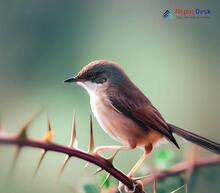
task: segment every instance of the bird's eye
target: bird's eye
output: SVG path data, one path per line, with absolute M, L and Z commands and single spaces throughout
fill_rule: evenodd
M 87 74 L 87 78 L 89 78 L 93 77 L 94 73 L 91 72 Z

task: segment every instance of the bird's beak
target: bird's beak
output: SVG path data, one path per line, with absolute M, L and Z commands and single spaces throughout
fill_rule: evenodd
M 64 83 L 68 83 L 77 82 L 79 81 L 79 79 L 76 75 L 75 77 L 67 78 L 69 79 L 64 80 Z

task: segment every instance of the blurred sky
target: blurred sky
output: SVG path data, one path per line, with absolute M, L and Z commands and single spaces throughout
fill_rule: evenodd
M 168 121 L 219 142 L 220 108 L 220 21 L 220 4 L 218 0 L 208 1 L 153 1 L 141 0 L 137 1 L 129 0 L 95 0 L 91 1 L 79 0 L 72 1 L 68 0 L 61 1 L 55 0 L 0 0 L 0 112 L 2 124 L 11 134 L 32 114 L 40 110 L 45 109 L 43 114 L 35 121 L 29 134 L 35 137 L 41 137 L 46 129 L 46 111 L 50 115 L 55 134 L 55 141 L 61 143 L 68 144 L 73 109 L 77 112 L 78 139 L 81 147 L 85 149 L 88 141 L 88 123 L 91 112 L 87 92 L 75 85 L 64 85 L 61 81 L 75 74 L 86 64 L 95 59 L 110 59 L 120 64 L 132 79 L 150 99 Z M 196 8 L 211 9 L 211 18 L 189 19 L 165 19 L 161 16 L 166 9 L 184 8 L 189 9 Z M 96 144 L 110 145 L 117 144 L 101 131 L 100 127 L 95 123 Z M 123 166 L 123 159 L 117 160 L 123 171 L 127 171 L 135 161 L 134 156 L 139 155 L 139 150 L 138 152 L 127 154 L 134 160 Z M 57 155 L 57 161 L 47 161 L 53 170 L 56 170 L 64 157 Z M 31 161 L 38 151 L 28 150 L 34 155 L 30 158 L 26 152 L 21 159 Z M 21 174 L 22 163 L 20 163 L 20 171 L 18 165 L 17 180 Z M 33 170 L 35 162 L 31 164 L 28 171 Z M 70 170 L 67 175 L 74 179 Z M 42 178 L 47 179 L 42 171 L 41 172 Z M 30 173 L 27 172 L 26 177 L 30 177 Z M 182 140 L 178 139 L 184 145 Z M 172 149 L 171 145 L 167 146 Z

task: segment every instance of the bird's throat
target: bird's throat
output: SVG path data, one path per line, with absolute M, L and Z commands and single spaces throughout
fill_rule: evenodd
M 95 94 L 99 86 L 97 83 L 94 83 L 90 81 L 86 81 L 84 82 L 80 82 L 76 83 L 78 84 L 84 88 L 88 93 L 90 96 L 90 97 L 94 97 Z

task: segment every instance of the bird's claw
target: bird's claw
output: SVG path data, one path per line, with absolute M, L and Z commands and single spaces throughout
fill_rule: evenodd
M 119 180 L 118 191 L 120 193 L 124 193 L 122 191 L 124 187 L 124 186 Z
M 131 178 L 131 176 L 128 177 L 132 180 L 133 184 L 133 186 L 132 190 L 130 189 L 122 183 L 120 181 L 118 187 L 118 191 L 121 193 L 123 193 L 123 189 L 126 193 L 133 193 L 135 192 L 137 187 L 141 189 L 142 190 L 144 189 L 143 182 L 139 179 Z
M 119 192 L 122 193 L 123 193 L 123 191 L 124 189 L 126 193 L 134 193 L 136 190 L 136 186 L 139 185 L 135 182 L 133 182 L 133 187 L 131 191 L 127 186 L 126 187 L 123 183 L 119 182 L 118 189 Z

